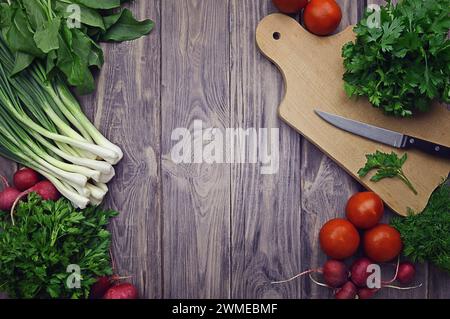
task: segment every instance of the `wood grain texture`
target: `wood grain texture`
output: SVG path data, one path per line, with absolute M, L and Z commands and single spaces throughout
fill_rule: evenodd
M 267 63 L 257 49 L 254 42 L 257 23 L 266 15 L 275 11 L 270 1 L 235 0 L 231 1 L 231 115 L 233 127 L 252 128 L 279 128 L 279 150 L 281 155 L 278 172 L 272 175 L 262 175 L 259 164 L 237 164 L 232 166 L 232 298 L 302 298 L 298 283 L 272 286 L 269 282 L 290 276 L 300 270 L 302 245 L 300 238 L 301 217 L 300 212 L 300 155 L 301 137 L 279 120 L 276 109 L 282 94 L 283 89 L 281 76 L 275 66 Z
M 320 266 L 326 259 L 318 244 L 318 233 L 322 225 L 331 218 L 344 216 L 345 203 L 350 196 L 363 188 L 323 153 L 278 119 L 276 112 L 284 93 L 282 77 L 278 70 L 261 55 L 255 44 L 255 32 L 258 22 L 265 16 L 276 11 L 269 0 L 135 0 L 130 7 L 140 18 L 149 17 L 156 21 L 156 28 L 149 37 L 126 43 L 105 45 L 106 64 L 99 76 L 97 94 L 81 98 L 84 109 L 106 136 L 124 148 L 125 158 L 117 168 L 117 177 L 110 185 L 111 192 L 105 205 L 119 210 L 122 214 L 112 223 L 114 257 L 118 274 L 132 277 L 131 281 L 138 285 L 142 298 L 331 298 L 330 290 L 312 285 L 306 277 L 288 284 L 274 286 L 269 282 L 289 277 L 308 268 Z M 174 164 L 169 153 L 176 142 L 170 140 L 173 129 L 180 127 L 191 128 L 195 119 L 203 120 L 205 127 L 280 128 L 280 163 L 278 175 L 261 175 L 261 166 L 254 164 Z M 417 281 L 423 283 L 423 287 L 412 291 L 382 290 L 376 298 L 450 298 L 450 275 L 427 265 L 419 265 Z M 341 28 L 357 22 L 368 1 L 339 0 L 344 13 Z M 11 176 L 17 166 L 0 158 L 0 173 Z M 384 276 L 389 277 L 394 267 L 387 266 Z M 387 210 L 384 219 L 386 223 L 394 214 Z
M 230 126 L 229 91 L 229 0 L 218 1 L 212 0 L 163 0 L 162 5 L 162 110 L 162 144 L 163 156 L 162 160 L 164 225 L 163 230 L 163 254 L 164 298 L 230 298 L 230 167 L 224 164 L 175 164 L 171 157 L 171 149 L 178 142 L 170 140 L 173 130 L 177 128 L 188 128 L 192 131 L 194 120 L 202 120 L 204 128 L 216 128 L 223 129 Z
M 427 298 L 434 299 L 450 299 L 450 277 L 449 273 L 430 265 L 429 268 L 428 287 L 428 291 Z
M 105 45 L 106 62 L 98 79 L 98 88 L 96 94 L 83 99 L 83 104 L 101 131 L 113 142 L 121 146 L 125 156 L 116 169 L 116 178 L 109 184 L 110 192 L 104 206 L 116 209 L 121 213 L 112 223 L 113 241 L 112 247 L 115 264 L 115 271 L 122 276 L 132 276 L 131 280 L 139 289 L 141 298 L 162 298 L 161 251 L 161 186 L 160 163 L 160 115 L 161 111 L 160 98 L 160 46 L 160 1 L 133 1 L 129 8 L 141 19 L 150 17 L 156 21 L 157 27 L 149 36 L 136 41 Z

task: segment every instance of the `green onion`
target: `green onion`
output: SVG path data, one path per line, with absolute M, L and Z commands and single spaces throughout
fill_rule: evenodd
M 90 203 L 94 205 L 100 204 L 108 191 L 106 184 L 114 177 L 115 171 L 112 165 L 117 164 L 123 156 L 121 149 L 105 138 L 89 120 L 83 112 L 78 102 L 60 77 L 48 78 L 43 67 L 36 62 L 28 69 L 12 77 L 8 75 L 12 73 L 15 59 L 0 36 L 0 154 L 30 168 L 34 169 L 48 179 L 67 198 L 77 207 L 84 208 Z

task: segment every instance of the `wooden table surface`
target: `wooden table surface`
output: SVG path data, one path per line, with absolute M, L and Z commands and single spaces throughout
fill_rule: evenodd
M 349 196 L 362 189 L 345 172 L 299 135 L 277 118 L 277 108 L 283 95 L 282 78 L 277 69 L 260 54 L 255 44 L 255 28 L 264 16 L 276 11 L 270 0 L 136 0 L 130 7 L 140 18 L 151 17 L 156 23 L 156 28 L 148 38 L 117 45 L 106 45 L 106 64 L 98 77 L 97 94 L 83 98 L 83 104 L 88 114 L 109 138 L 123 147 L 125 156 L 118 168 L 117 178 L 110 184 L 111 192 L 105 205 L 119 210 L 122 214 L 113 222 L 113 250 L 117 273 L 124 276 L 132 275 L 144 298 L 327 298 L 331 296 L 327 289 L 311 284 L 307 278 L 282 285 L 272 286 L 269 281 L 287 278 L 303 270 L 321 265 L 326 258 L 319 248 L 318 232 L 323 223 L 331 218 L 344 216 L 344 206 Z M 280 128 L 280 167 L 277 175 L 262 175 L 258 164 L 174 164 L 169 153 L 174 144 L 171 138 L 172 131 L 179 127 L 192 128 L 193 120 L 201 119 L 206 127 L 227 128 Z M 382 290 L 378 298 L 450 298 L 450 276 L 428 265 L 418 265 L 417 281 L 423 283 L 423 287 L 412 291 Z M 339 0 L 343 10 L 342 27 L 356 23 L 369 1 Z M 0 171 L 10 175 L 14 168 L 13 164 L 2 160 Z M 393 215 L 387 212 L 386 220 Z

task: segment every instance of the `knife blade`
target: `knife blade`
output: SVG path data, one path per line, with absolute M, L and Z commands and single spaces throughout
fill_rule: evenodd
M 412 148 L 417 149 L 432 155 L 440 156 L 447 159 L 450 159 L 450 148 L 446 146 L 435 143 L 397 132 L 383 128 L 353 120 L 340 116 L 317 110 L 315 110 L 316 114 L 321 118 L 330 124 L 338 128 L 356 135 L 364 137 L 368 139 L 400 149 L 410 149 Z

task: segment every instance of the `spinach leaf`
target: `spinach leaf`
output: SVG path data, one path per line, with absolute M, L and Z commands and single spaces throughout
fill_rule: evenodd
M 136 39 L 148 34 L 153 28 L 154 24 L 152 20 L 137 21 L 129 9 L 120 9 L 123 4 L 130 1 L 110 0 L 17 0 L 9 2 L 0 0 L 0 31 L 2 36 L 9 48 L 16 56 L 15 66 L 11 75 L 14 75 L 28 68 L 36 59 L 44 64 L 48 79 L 58 74 L 62 74 L 69 85 L 75 87 L 80 94 L 90 93 L 96 88 L 91 68 L 95 67 L 100 69 L 104 62 L 103 50 L 99 44 L 100 41 L 126 41 Z M 74 12 L 69 10 L 71 5 L 78 5 L 80 17 L 73 16 Z M 75 18 L 81 23 L 78 29 L 67 22 Z
M 21 52 L 17 52 L 15 55 L 15 63 L 14 68 L 11 75 L 14 75 L 22 71 L 32 64 L 34 60 L 34 56 Z
M 23 52 L 28 53 L 36 57 L 43 57 L 43 52 L 37 47 L 33 38 L 34 34 L 33 34 L 31 25 L 25 12 L 20 8 L 16 7 L 11 7 L 11 12 L 7 15 L 12 19 L 9 21 L 4 21 L 6 26 L 2 28 L 2 32 L 7 43 L 10 48 L 14 53 L 19 51 Z
M 102 1 L 94 0 L 74 0 L 74 2 L 85 6 L 89 8 L 96 9 L 112 9 L 117 8 L 121 6 L 121 1 L 119 0 L 100 0 Z
M 98 28 L 104 31 L 106 30 L 104 24 L 103 17 L 95 10 L 79 4 L 80 12 L 80 22 L 85 25 Z M 71 13 L 68 11 L 69 3 L 57 2 L 55 4 L 55 9 L 58 14 L 59 15 L 67 19 Z
M 48 22 L 47 13 L 46 15 L 45 9 L 40 2 L 41 1 L 31 0 L 22 0 L 22 5 L 25 10 L 29 20 L 30 24 L 34 30 L 36 30 L 43 27 L 46 22 Z
M 89 56 L 91 49 L 91 43 L 87 37 L 79 30 L 75 29 L 70 29 L 66 26 L 63 26 L 63 35 L 59 37 L 60 48 L 58 51 L 57 66 L 65 75 L 69 84 L 76 87 L 80 94 L 85 94 L 91 92 L 95 87 L 93 76 L 89 68 Z
M 127 9 L 125 9 L 121 12 L 104 18 L 107 30 L 101 37 L 101 41 L 114 41 L 119 42 L 133 40 L 138 38 L 151 32 L 154 27 L 154 22 L 150 20 L 138 21 L 133 17 L 132 12 Z
M 43 27 L 39 27 L 37 31 L 35 32 L 34 36 L 34 40 L 40 50 L 45 53 L 49 53 L 50 51 L 55 50 L 59 48 L 59 41 L 58 39 L 61 22 L 59 19 L 55 18 L 55 19 L 45 23 Z

